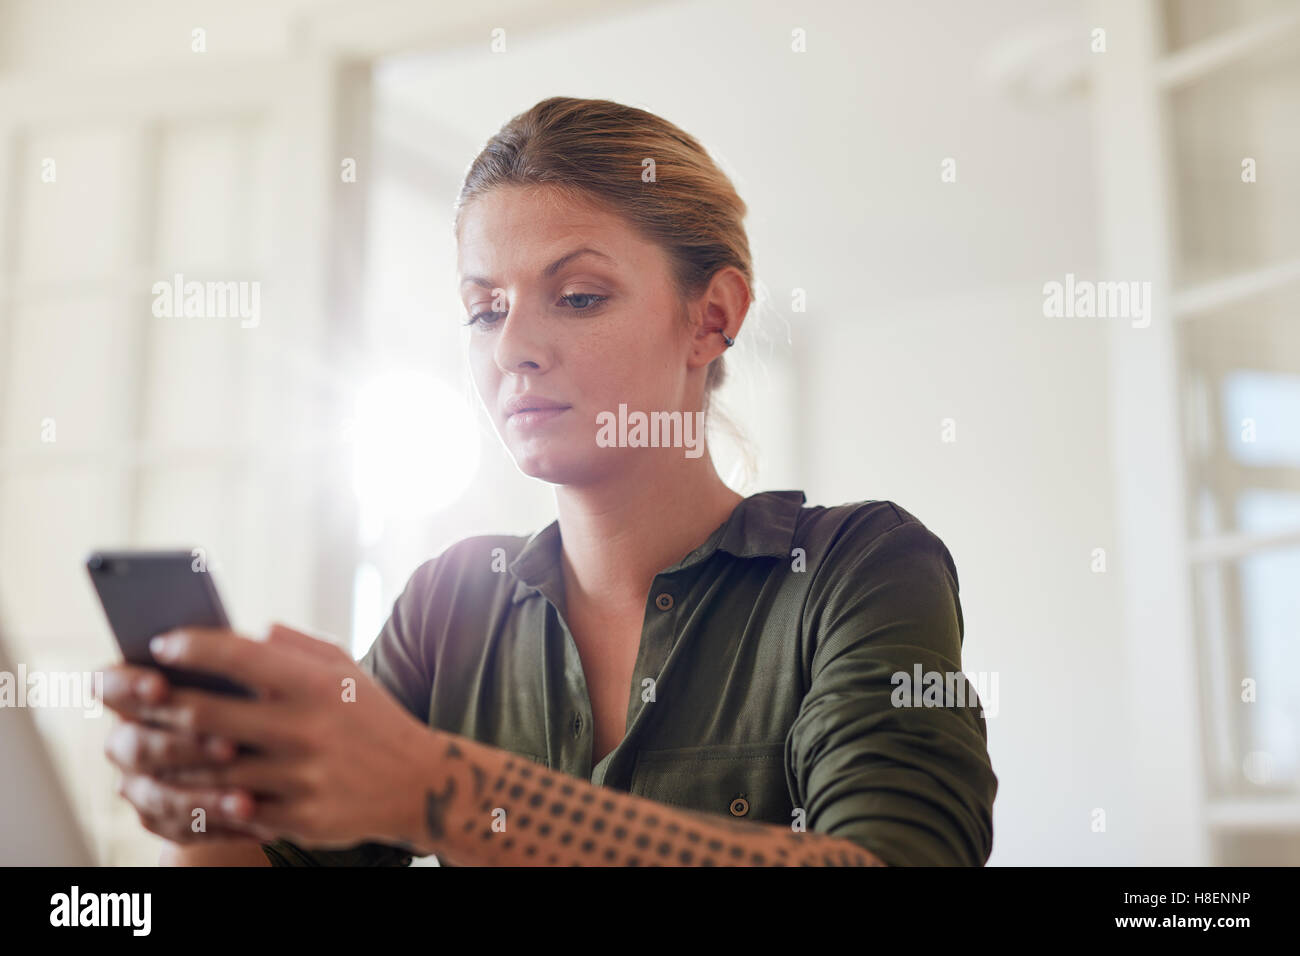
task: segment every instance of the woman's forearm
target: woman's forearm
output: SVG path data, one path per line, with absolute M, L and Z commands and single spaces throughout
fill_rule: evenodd
M 796 832 L 782 825 L 741 821 L 666 805 L 550 770 L 504 750 L 441 731 L 433 731 L 430 760 L 417 762 L 422 766 L 416 786 L 422 798 L 402 827 L 402 840 L 424 854 L 441 854 L 458 865 L 547 865 L 882 866 L 886 864 L 852 841 L 813 832 Z

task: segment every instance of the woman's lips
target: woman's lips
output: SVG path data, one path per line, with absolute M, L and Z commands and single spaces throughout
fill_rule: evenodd
M 521 411 L 509 416 L 506 423 L 514 428 L 529 429 L 542 425 L 556 418 L 571 409 L 571 405 L 566 407 L 537 409 Z

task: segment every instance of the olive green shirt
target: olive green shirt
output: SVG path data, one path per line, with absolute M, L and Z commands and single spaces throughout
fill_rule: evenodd
M 960 668 L 964 629 L 955 564 L 944 543 L 912 515 L 889 501 L 855 502 L 834 507 L 806 506 L 802 491 L 769 491 L 745 498 L 701 546 L 656 575 L 648 596 L 622 742 L 593 766 L 592 707 L 578 650 L 565 621 L 560 529 L 557 521 L 532 536 L 486 535 L 463 539 L 416 569 L 362 665 L 423 723 L 514 752 L 568 775 L 684 808 L 822 832 L 851 840 L 892 865 L 984 865 L 992 849 L 992 807 L 997 788 L 980 703 Z M 369 843 L 348 850 L 311 852 L 281 840 L 262 847 L 276 865 L 405 865 L 412 857 L 402 849 Z M 966 696 L 917 707 L 921 693 L 902 682 L 930 671 L 965 685 Z

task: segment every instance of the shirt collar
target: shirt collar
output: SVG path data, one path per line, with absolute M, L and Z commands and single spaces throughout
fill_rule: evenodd
M 661 573 L 671 573 L 705 560 L 719 549 L 741 558 L 764 557 L 789 557 L 798 518 L 806 499 L 805 492 L 798 490 L 757 492 L 738 503 L 727 520 L 712 533 L 706 542 Z M 540 591 L 555 603 L 562 585 L 561 538 L 558 518 L 531 536 L 507 569 L 516 580 L 512 603 L 522 600 L 535 591 Z

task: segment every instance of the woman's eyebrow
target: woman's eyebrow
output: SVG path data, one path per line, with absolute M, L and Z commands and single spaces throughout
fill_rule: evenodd
M 544 269 L 542 273 L 543 277 L 551 277 L 569 262 L 583 255 L 592 255 L 606 260 L 611 263 L 616 264 L 616 260 L 604 253 L 590 247 L 582 247 L 566 254 L 553 262 Z M 462 279 L 460 284 L 462 288 L 466 285 L 471 283 L 490 289 L 495 287 L 491 280 L 485 277 L 476 275 L 469 275 Z

